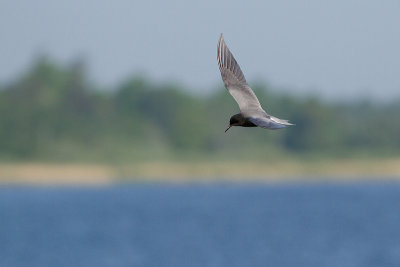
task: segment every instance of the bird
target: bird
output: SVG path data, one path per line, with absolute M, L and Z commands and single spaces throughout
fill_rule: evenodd
M 217 50 L 217 58 L 221 76 L 225 86 L 237 103 L 241 112 L 232 116 L 231 115 L 228 128 L 224 131 L 227 132 L 232 126 L 253 127 L 259 127 L 272 130 L 283 128 L 287 126 L 294 125 L 287 120 L 277 118 L 268 114 L 262 107 L 256 95 L 247 83 L 243 73 L 239 65 L 228 48 L 221 33 L 218 43 Z

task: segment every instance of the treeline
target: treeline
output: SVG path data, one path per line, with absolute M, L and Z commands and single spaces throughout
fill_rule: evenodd
M 400 154 L 400 101 L 394 101 L 388 104 L 377 104 L 361 101 L 354 103 L 326 103 L 316 98 L 306 97 L 301 98 L 279 93 L 263 85 L 253 86 L 266 111 L 280 118 L 289 119 L 295 126 L 276 131 L 269 131 L 258 128 L 233 128 L 224 134 L 230 116 L 238 112 L 238 106 L 221 84 L 211 95 L 198 94 L 174 84 L 156 84 L 143 77 L 133 77 L 114 88 L 100 88 L 89 82 L 84 64 L 78 61 L 68 67 L 57 64 L 42 56 L 23 74 L 17 79 L 0 87 L 0 160 L 100 160 L 115 161 L 137 159 L 158 159 L 197 157 L 222 158 L 258 157 L 265 158 L 288 154 L 305 155 L 360 155 L 375 156 Z

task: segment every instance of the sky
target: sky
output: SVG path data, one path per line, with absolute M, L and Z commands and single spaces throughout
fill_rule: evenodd
M 58 62 L 65 64 L 82 57 L 88 65 L 90 78 L 105 87 L 114 87 L 133 74 L 145 75 L 158 83 L 176 82 L 191 90 L 198 92 L 209 92 L 223 85 L 221 80 L 216 58 L 216 50 L 219 34 L 223 33 L 227 44 L 240 65 L 250 85 L 260 82 L 265 82 L 277 90 L 296 95 L 311 95 L 338 100 L 369 98 L 388 100 L 400 97 L 400 1 L 350 0 L 323 1 L 319 0 L 279 1 L 265 1 L 204 0 L 200 1 L 172 0 L 137 1 L 133 0 L 71 0 L 65 1 L 43 0 L 1 0 L 0 13 L 0 83 L 12 81 L 30 65 L 38 54 L 46 54 Z

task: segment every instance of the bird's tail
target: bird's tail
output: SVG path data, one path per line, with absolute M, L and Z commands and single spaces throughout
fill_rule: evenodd
M 282 125 L 289 126 L 296 125 L 291 123 L 287 120 L 281 119 L 271 116 L 272 117 L 270 119 L 274 122 Z

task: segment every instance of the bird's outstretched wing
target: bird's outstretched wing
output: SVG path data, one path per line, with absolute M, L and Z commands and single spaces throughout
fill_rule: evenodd
M 262 109 L 259 101 L 252 89 L 248 85 L 244 76 L 238 64 L 230 51 L 226 45 L 223 38 L 221 33 L 218 43 L 217 52 L 217 57 L 222 79 L 225 85 L 229 92 L 233 97 L 238 104 L 241 111 L 252 109 Z

